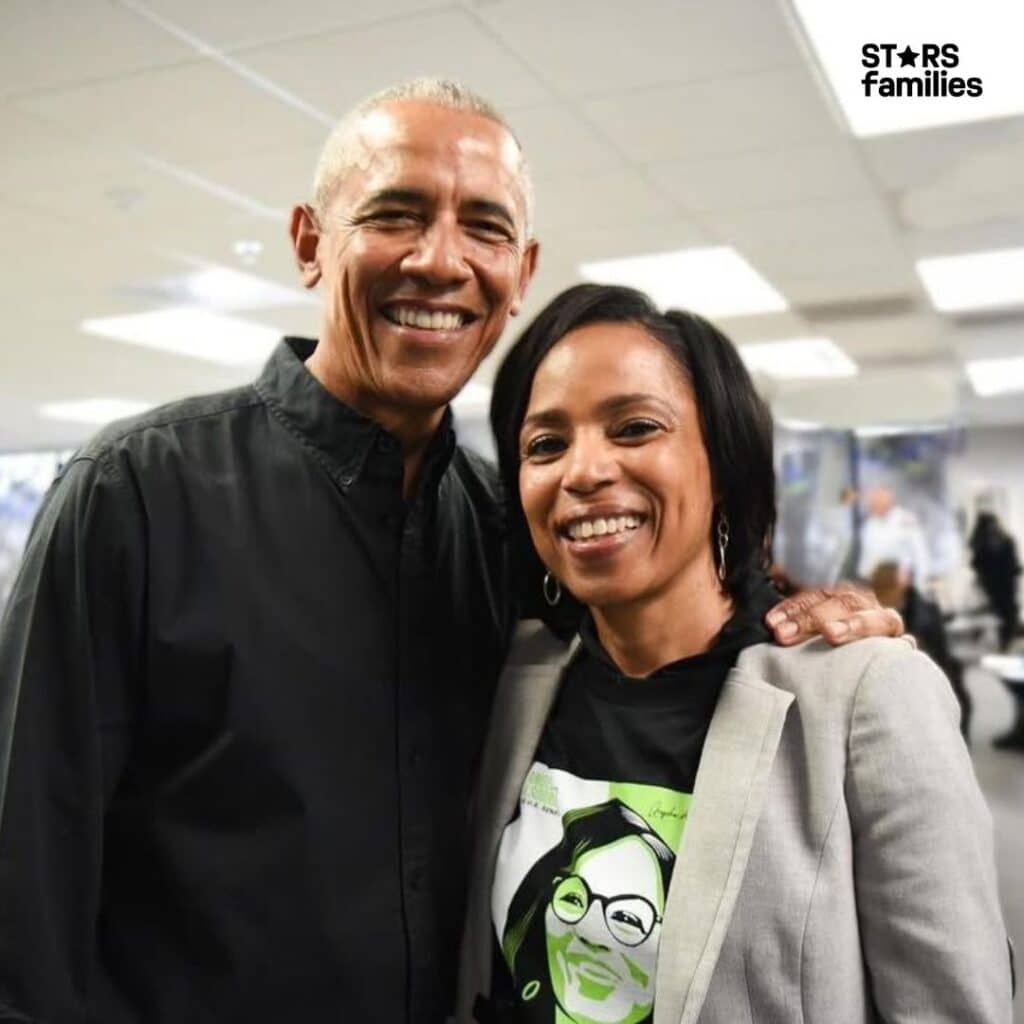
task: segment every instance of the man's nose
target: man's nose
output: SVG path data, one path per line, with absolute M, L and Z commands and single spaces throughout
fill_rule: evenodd
M 614 481 L 618 471 L 617 463 L 612 447 L 604 436 L 602 431 L 599 436 L 592 436 L 585 432 L 578 433 L 569 450 L 562 482 L 563 489 L 574 494 L 589 494 Z
M 471 270 L 465 258 L 464 243 L 458 224 L 440 216 L 428 223 L 418 239 L 415 247 L 402 261 L 403 272 L 434 284 L 447 285 L 460 283 L 471 277 Z

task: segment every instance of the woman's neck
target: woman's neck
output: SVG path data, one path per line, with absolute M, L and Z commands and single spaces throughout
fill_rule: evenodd
M 591 608 L 598 635 L 604 649 L 623 673 L 634 678 L 643 678 L 669 663 L 708 651 L 733 611 L 732 599 L 720 588 L 713 565 L 700 567 L 695 579 L 680 578 L 666 591 L 645 599 L 622 604 Z

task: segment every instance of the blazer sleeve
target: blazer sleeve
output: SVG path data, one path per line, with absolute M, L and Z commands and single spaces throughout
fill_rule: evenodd
M 847 791 L 853 833 L 855 885 L 864 954 L 876 1007 L 884 1021 L 962 1024 L 1008 1024 L 1011 1020 L 1011 979 L 1007 938 L 999 903 L 993 849 L 992 822 L 958 729 L 959 712 L 948 682 L 931 661 L 919 652 L 888 646 L 870 662 L 859 683 L 850 721 Z

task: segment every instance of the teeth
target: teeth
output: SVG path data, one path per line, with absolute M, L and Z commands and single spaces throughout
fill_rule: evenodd
M 462 326 L 464 317 L 461 313 L 435 310 L 429 311 L 418 308 L 397 306 L 391 308 L 390 313 L 391 318 L 401 325 L 432 330 L 453 330 Z
M 638 516 L 630 514 L 617 517 L 602 518 L 596 517 L 592 519 L 575 521 L 567 528 L 570 538 L 577 540 L 617 533 L 638 528 L 641 521 Z

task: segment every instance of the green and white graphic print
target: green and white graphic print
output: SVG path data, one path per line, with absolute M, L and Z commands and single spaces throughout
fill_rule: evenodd
M 656 965 L 667 891 L 692 796 L 657 786 L 583 779 L 535 761 L 522 787 L 519 816 L 505 829 L 498 856 L 492 899 L 493 922 L 526 1019 L 547 1024 L 634 1024 L 651 1019 Z

